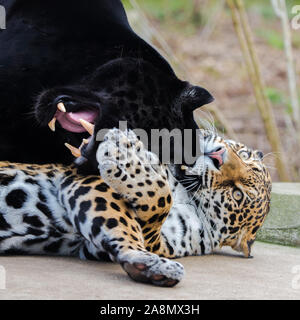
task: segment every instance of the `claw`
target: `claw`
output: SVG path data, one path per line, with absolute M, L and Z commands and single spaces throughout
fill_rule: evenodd
M 83 119 L 81 119 L 79 120 L 81 124 L 83 127 L 84 128 L 85 128 L 90 135 L 93 135 L 94 131 L 94 127 L 96 126 Z
M 59 110 L 64 113 L 66 112 L 66 109 L 63 103 L 61 102 L 60 104 L 59 102 L 57 106 L 58 110 Z
M 71 145 L 67 143 L 65 143 L 65 145 L 71 152 L 73 156 L 77 158 L 81 156 L 81 153 L 79 149 L 75 147 L 74 147 Z
M 54 117 L 48 124 L 49 128 L 54 132 L 55 132 L 55 128 L 56 118 Z

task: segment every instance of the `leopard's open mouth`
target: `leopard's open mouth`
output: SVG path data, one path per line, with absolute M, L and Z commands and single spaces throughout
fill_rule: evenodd
M 207 152 L 204 153 L 204 155 L 208 157 L 210 159 L 217 170 L 220 170 L 221 167 L 224 163 L 224 157 L 226 153 L 226 149 L 223 147 L 218 146 L 215 150 Z
M 49 128 L 54 132 L 56 128 L 56 121 L 58 121 L 62 128 L 68 131 L 75 133 L 79 133 L 88 132 L 92 136 L 94 132 L 94 124 L 99 115 L 99 111 L 93 108 L 81 109 L 75 112 L 67 112 L 67 111 L 63 103 L 59 103 L 57 106 L 57 110 L 52 120 L 48 124 Z M 72 153 L 77 158 L 81 156 L 81 150 L 84 145 L 88 144 L 91 138 L 87 139 L 83 139 L 81 146 L 77 148 L 67 143 L 65 145 Z

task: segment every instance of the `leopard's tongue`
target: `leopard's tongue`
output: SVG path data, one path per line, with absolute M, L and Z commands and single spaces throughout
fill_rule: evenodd
M 64 129 L 71 132 L 78 133 L 86 132 L 86 129 L 82 127 L 80 123 L 80 119 L 86 120 L 87 122 L 91 123 L 95 123 L 96 120 L 99 114 L 98 110 L 92 109 L 85 109 L 87 110 L 82 110 L 74 113 L 72 112 L 65 112 L 57 111 L 56 115 L 55 116 L 57 120 Z

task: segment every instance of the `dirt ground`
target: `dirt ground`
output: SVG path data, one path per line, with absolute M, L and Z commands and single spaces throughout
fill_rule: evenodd
M 152 20 L 152 22 L 174 52 L 181 64 L 179 69 L 183 69 L 184 77 L 191 82 L 198 84 L 208 89 L 215 97 L 214 105 L 219 107 L 234 131 L 239 140 L 247 145 L 260 150 L 267 154 L 266 160 L 271 172 L 274 181 L 279 180 L 274 165 L 275 154 L 268 154 L 272 151 L 266 137 L 262 120 L 257 108 L 255 99 L 238 41 L 234 30 L 229 12 L 224 12 L 220 17 L 215 27 L 209 37 L 204 37 L 201 30 L 189 36 L 175 31 Z M 265 30 L 275 32 L 280 36 L 281 32 L 281 25 L 279 20 L 267 20 L 255 12 L 249 12 L 249 19 L 254 36 L 257 51 L 261 66 L 262 73 L 266 87 L 275 92 L 273 107 L 282 140 L 284 151 L 288 167 L 291 161 L 300 168 L 300 163 L 297 158 L 290 156 L 300 151 L 291 137 L 293 134 L 287 121 L 287 106 L 289 93 L 284 50 L 271 45 L 261 34 Z M 294 47 L 294 56 L 296 60 L 297 74 L 300 75 L 300 45 Z M 293 32 L 293 38 L 300 37 L 300 30 Z M 198 114 L 203 117 L 203 113 Z M 207 110 L 203 107 L 202 111 Z

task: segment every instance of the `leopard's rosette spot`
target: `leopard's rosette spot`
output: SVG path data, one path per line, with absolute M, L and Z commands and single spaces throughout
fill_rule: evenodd
M 217 248 L 228 245 L 234 249 L 243 253 L 245 257 L 251 257 L 251 249 L 258 230 L 263 223 L 269 210 L 270 204 L 271 181 L 269 173 L 263 163 L 263 156 L 261 152 L 249 149 L 245 145 L 224 139 L 211 132 L 203 132 L 203 144 L 204 152 L 192 167 L 182 167 L 178 177 L 171 175 L 174 171 L 159 163 L 157 156 L 148 151 L 132 131 L 123 132 L 115 129 L 109 131 L 98 149 L 97 159 L 101 175 L 82 176 L 75 166 L 20 164 L 5 162 L 0 163 L 0 254 L 36 254 L 69 255 L 91 260 L 108 260 L 120 263 L 132 279 L 161 286 L 172 287 L 182 280 L 184 273 L 182 265 L 166 258 L 171 258 L 212 253 Z M 59 111 L 63 112 L 62 104 Z M 74 153 L 78 152 L 71 148 Z

